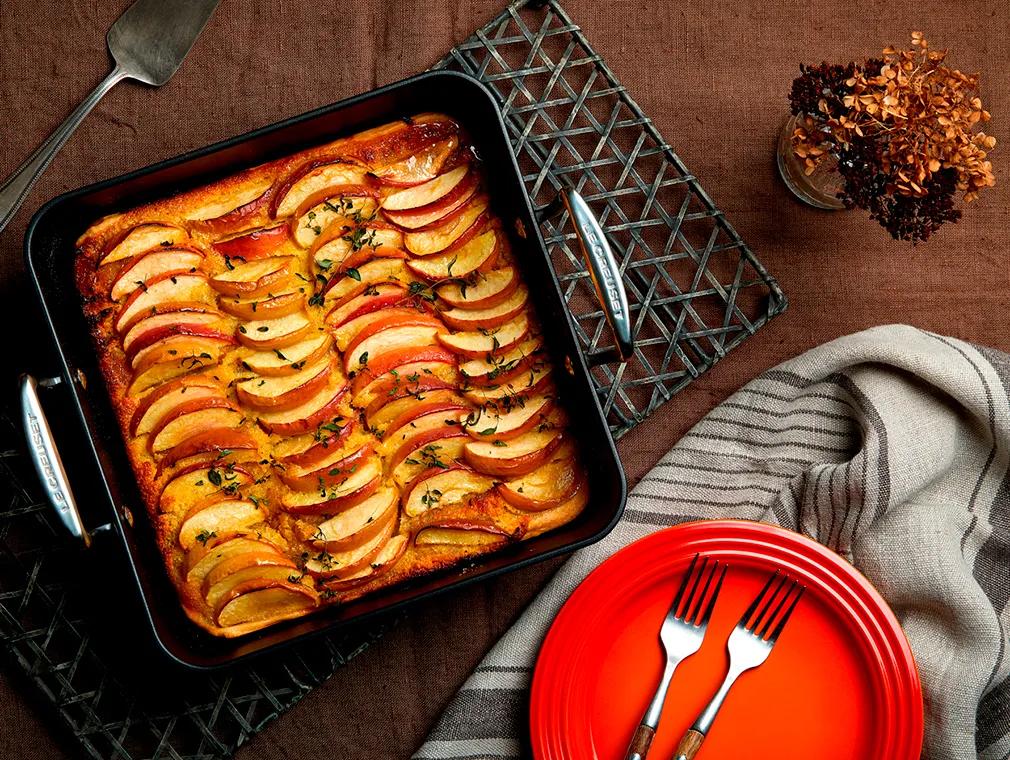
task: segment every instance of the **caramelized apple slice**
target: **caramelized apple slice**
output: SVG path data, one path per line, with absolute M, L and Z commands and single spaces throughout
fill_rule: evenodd
M 310 432 L 340 415 L 340 404 L 347 390 L 346 381 L 335 372 L 329 384 L 318 393 L 302 405 L 289 410 L 274 412 L 261 412 L 258 416 L 258 423 L 267 432 L 282 436 L 298 435 Z
M 521 313 L 526 307 L 528 296 L 528 290 L 524 285 L 520 285 L 507 299 L 492 307 L 476 309 L 455 308 L 441 313 L 441 317 L 453 330 L 470 331 L 494 329 L 503 325 Z
M 590 491 L 585 476 L 579 480 L 575 493 L 568 499 L 557 506 L 529 513 L 526 525 L 525 538 L 531 538 L 569 522 L 582 512 L 588 502 Z
M 139 255 L 158 248 L 167 248 L 181 245 L 189 240 L 189 233 L 184 229 L 174 224 L 158 223 L 140 224 L 128 231 L 105 255 L 100 261 L 99 266 Z
M 214 304 L 214 293 L 208 283 L 206 276 L 201 273 L 176 275 L 167 273 L 153 278 L 147 283 L 147 288 L 139 288 L 131 293 L 124 302 L 117 316 L 115 326 L 118 333 L 123 334 L 128 326 L 132 325 L 135 317 L 143 317 L 146 312 L 157 313 L 153 309 L 162 304 L 173 302 L 199 302 Z
M 397 523 L 395 510 L 392 517 L 384 521 L 380 530 L 373 538 L 358 546 L 338 552 L 322 552 L 310 558 L 306 564 L 306 571 L 313 576 L 326 579 L 343 580 L 355 575 L 370 564 L 373 559 L 377 557 L 394 532 Z
M 472 359 L 460 365 L 460 371 L 472 384 L 486 386 L 511 380 L 531 366 L 543 360 L 541 339 L 538 337 L 522 343 L 510 350 L 489 353 L 486 358 Z
M 385 215 L 389 220 L 402 227 L 409 230 L 425 229 L 440 223 L 444 220 L 449 218 L 466 204 L 477 194 L 480 185 L 479 176 L 472 172 L 461 182 L 456 185 L 448 194 L 424 206 L 406 210 L 386 210 Z
M 179 531 L 178 541 L 181 547 L 188 550 L 201 539 L 205 540 L 213 534 L 237 531 L 251 526 L 263 521 L 265 516 L 260 507 L 253 502 L 246 499 L 227 499 L 203 505 L 184 519 Z
M 417 365 L 405 365 L 401 368 L 404 373 L 402 377 L 395 376 L 381 377 L 366 386 L 354 396 L 354 403 L 359 408 L 363 408 L 367 418 L 371 419 L 382 407 L 390 402 L 407 397 L 412 397 L 418 401 L 425 400 L 429 392 L 443 390 L 456 390 L 459 380 L 455 366 L 450 365 L 429 363 L 426 368 L 422 362 Z M 428 369 L 427 374 L 422 369 Z
M 136 321 L 125 334 L 122 341 L 124 351 L 130 355 L 135 354 L 141 345 L 149 345 L 161 338 L 153 338 L 154 335 L 159 335 L 163 338 L 173 334 L 197 334 L 192 332 L 186 332 L 185 328 L 192 328 L 212 326 L 220 327 L 224 316 L 219 312 L 208 308 L 208 311 L 186 311 L 160 312 Z M 172 328 L 184 328 L 182 332 L 172 332 Z M 219 334 L 224 334 L 219 330 L 215 330 Z
M 403 460 L 392 469 L 392 476 L 395 483 L 404 491 L 408 489 L 413 480 L 426 470 L 432 467 L 443 469 L 450 467 L 462 460 L 464 447 L 469 438 L 464 434 L 457 437 L 439 439 L 433 442 L 427 442 L 408 454 Z
M 394 382 L 399 378 L 402 383 L 414 371 L 428 376 L 437 371 L 431 365 L 438 364 L 451 365 L 451 371 L 438 376 L 455 380 L 457 376 L 456 367 L 458 363 L 455 354 L 439 346 L 409 346 L 386 352 L 375 358 L 370 357 L 367 366 L 356 373 L 352 383 L 352 393 L 357 395 L 368 385 L 378 379 L 387 378 Z
M 546 430 L 528 432 L 508 441 L 488 442 L 470 441 L 464 448 L 464 456 L 468 464 L 478 471 L 490 475 L 514 478 L 530 472 L 539 467 L 562 441 L 563 433 L 559 430 L 551 428 Z
M 130 435 L 137 436 L 147 434 L 173 409 L 179 405 L 197 398 L 212 397 L 224 397 L 223 387 L 219 381 L 203 376 L 199 376 L 176 380 L 166 384 L 147 395 L 135 410 L 130 422 Z
M 286 619 L 299 617 L 318 606 L 318 596 L 303 583 L 277 582 L 266 587 L 246 590 L 223 606 L 217 616 L 218 625 L 225 628 L 233 626 L 251 626 L 262 627 Z
M 474 281 L 463 285 L 455 281 L 436 288 L 438 296 L 451 307 L 466 309 L 481 309 L 493 307 L 508 299 L 514 292 L 520 283 L 520 279 L 514 267 L 507 266 L 487 272 L 474 275 Z
M 159 498 L 159 507 L 163 513 L 187 514 L 197 505 L 213 500 L 220 495 L 225 487 L 244 486 L 252 482 L 253 478 L 245 468 L 228 461 L 214 461 L 209 464 L 205 462 L 197 462 L 182 468 L 165 486 Z
M 321 462 L 330 461 L 334 455 L 343 456 L 343 446 L 357 427 L 355 421 L 329 422 L 325 428 L 310 434 L 305 434 L 278 442 L 275 446 L 274 453 L 278 460 L 285 465 L 285 472 L 290 468 L 302 468 L 307 470 L 319 467 Z
M 150 450 L 155 454 L 159 454 L 175 447 L 205 430 L 218 428 L 237 427 L 243 416 L 241 412 L 232 407 L 227 399 L 210 397 L 184 403 L 164 419 L 160 428 L 155 428 L 148 443 Z
M 246 406 L 256 409 L 281 411 L 300 406 L 310 399 L 327 385 L 332 372 L 330 356 L 324 355 L 316 363 L 304 367 L 293 374 L 262 378 L 252 378 L 238 383 L 235 388 L 239 401 Z
M 256 449 L 256 443 L 246 430 L 233 428 L 218 428 L 204 431 L 196 434 L 164 454 L 159 465 L 159 474 L 165 468 L 169 467 L 182 460 L 195 455 L 210 452 L 216 452 L 220 455 L 223 451 L 248 450 Z
M 353 272 L 332 277 L 325 288 L 325 306 L 331 309 L 341 306 L 352 298 L 363 293 L 371 286 L 375 286 L 385 283 L 394 283 L 405 286 L 414 279 L 401 259 L 378 258 L 364 264 Z
M 277 584 L 286 584 L 297 585 L 293 579 L 298 579 L 300 574 L 292 568 L 279 565 L 258 567 L 250 567 L 233 573 L 219 581 L 208 589 L 206 593 L 206 600 L 209 607 L 214 610 L 220 610 L 232 600 L 252 590 L 273 587 Z
M 229 192 L 224 200 L 204 206 L 191 219 L 194 228 L 216 235 L 229 234 L 255 226 L 255 221 L 265 216 L 272 194 L 272 180 L 261 180 L 246 185 L 237 191 Z
M 447 249 L 455 242 L 462 237 L 487 209 L 487 199 L 483 196 L 476 196 L 468 204 L 434 227 L 409 233 L 404 238 L 404 243 L 408 251 L 417 256 L 429 256 Z
M 415 323 L 436 325 L 437 320 L 426 313 L 409 307 L 400 307 L 368 312 L 346 322 L 340 327 L 331 331 L 338 351 L 346 353 L 352 344 L 356 345 L 359 337 L 365 338 L 403 318 L 405 324 Z
M 311 197 L 323 191 L 329 191 L 333 188 L 351 186 L 363 186 L 364 170 L 354 164 L 343 162 L 328 162 L 324 159 L 306 162 L 297 168 L 277 186 L 274 196 L 272 214 L 276 218 L 290 217 Z
M 335 272 L 345 268 L 344 263 L 357 252 L 369 253 L 368 258 L 375 256 L 380 248 L 402 249 L 403 236 L 401 232 L 376 220 L 359 225 L 352 221 L 346 225 L 336 222 L 327 227 L 312 249 L 313 260 L 321 270 Z
M 150 330 L 133 340 L 126 352 L 126 357 L 133 369 L 139 371 L 153 364 L 171 360 L 187 354 L 193 346 L 203 347 L 208 344 L 234 345 L 235 341 L 232 336 L 202 324 L 183 323 L 164 325 Z
M 118 277 L 112 287 L 110 295 L 113 301 L 118 301 L 139 288 L 147 288 L 147 281 L 169 272 L 180 273 L 194 273 L 203 264 L 203 253 L 196 249 L 161 248 L 144 255 L 128 266 Z
M 192 338 L 188 336 L 181 336 L 167 340 L 158 352 L 149 354 L 144 357 L 144 362 L 138 365 L 127 391 L 130 395 L 137 395 L 168 381 L 192 373 L 201 371 L 218 364 L 222 353 L 227 344 L 219 341 L 211 341 L 201 338 Z
M 252 568 L 277 567 L 283 567 L 292 570 L 296 569 L 295 563 L 289 558 L 280 554 L 272 547 L 232 554 L 215 565 L 205 578 L 203 584 L 205 592 L 235 573 Z
M 474 358 L 480 358 L 493 351 L 509 350 L 525 338 L 530 329 L 529 318 L 525 312 L 521 312 L 511 320 L 494 329 L 483 329 L 439 335 L 439 341 L 449 349 L 463 356 Z
M 406 288 L 397 284 L 382 284 L 371 288 L 356 297 L 352 298 L 341 306 L 333 309 L 326 315 L 326 322 L 333 328 L 337 328 L 366 314 L 381 310 L 398 303 L 407 297 L 408 293 Z
M 569 442 L 559 447 L 546 462 L 531 472 L 503 483 L 498 487 L 498 491 L 505 500 L 512 505 L 523 510 L 538 511 L 555 507 L 571 498 L 579 487 L 582 474 L 576 460 L 574 448 Z
M 448 469 L 432 468 L 416 478 L 404 501 L 404 510 L 407 515 L 415 517 L 431 509 L 446 506 L 464 501 L 472 496 L 488 492 L 495 485 L 493 480 L 464 467 L 452 467 Z
M 469 171 L 468 165 L 463 165 L 431 180 L 390 194 L 382 201 L 382 207 L 388 211 L 397 211 L 417 208 L 434 202 L 447 195 L 465 179 Z
M 309 337 L 286 348 L 255 352 L 243 358 L 243 365 L 250 370 L 264 377 L 277 377 L 295 374 L 305 367 L 315 363 L 329 352 L 331 341 L 330 336 L 324 332 Z
M 423 547 L 428 546 L 449 546 L 459 548 L 470 548 L 486 550 L 506 545 L 509 541 L 509 537 L 497 532 L 493 532 L 485 527 L 474 527 L 470 528 L 433 526 L 422 529 L 415 538 L 415 546 Z
M 289 240 L 289 229 L 287 225 L 282 224 L 277 226 L 254 229 L 226 239 L 216 241 L 212 246 L 218 253 L 229 258 L 250 261 L 270 256 Z
M 288 280 L 295 264 L 295 258 L 288 256 L 258 259 L 240 264 L 213 277 L 211 283 L 215 290 L 226 296 L 240 296 L 248 298 L 259 295 L 264 295 L 272 289 L 276 291 L 280 283 Z
M 289 466 L 279 474 L 282 481 L 292 490 L 305 492 L 312 491 L 322 492 L 329 488 L 339 486 L 370 458 L 375 448 L 374 440 L 360 439 L 354 444 L 349 444 L 346 449 L 342 448 L 334 450 L 331 455 L 319 462 L 302 467 Z
M 509 410 L 501 410 L 493 406 L 484 407 L 474 415 L 460 417 L 460 421 L 467 433 L 476 440 L 490 441 L 511 439 L 545 423 L 550 424 L 548 416 L 553 406 L 553 398 L 547 395 L 538 395 L 522 400 Z
M 357 587 L 372 580 L 392 568 L 404 555 L 409 544 L 409 537 L 401 534 L 392 536 L 375 556 L 366 564 L 356 571 L 346 575 L 341 579 L 331 579 L 324 582 L 323 587 L 331 592 L 342 591 Z
M 479 270 L 487 269 L 494 265 L 498 254 L 497 233 L 493 230 L 489 230 L 473 238 L 457 250 L 451 252 L 409 261 L 407 265 L 414 273 L 431 280 L 443 280 L 449 278 L 464 278 Z
M 419 401 L 412 395 L 384 403 L 369 420 L 369 425 L 380 438 L 385 436 L 386 432 L 395 430 L 418 416 L 436 411 L 450 411 L 456 408 L 466 408 L 467 404 L 454 390 L 437 390 L 425 395 L 425 398 Z M 446 418 L 452 418 L 453 414 L 447 414 Z
M 393 518 L 399 505 L 400 498 L 399 493 L 395 487 L 384 485 L 364 501 L 334 517 L 324 521 L 317 528 L 311 539 L 314 546 L 329 552 L 338 552 L 356 548 L 371 540 L 382 531 L 388 521 Z
M 390 457 L 404 444 L 408 445 L 412 439 L 431 430 L 458 426 L 456 414 L 446 414 L 447 411 L 458 412 L 460 407 L 445 409 L 443 404 L 438 404 L 431 410 L 409 419 L 397 428 L 389 430 L 377 448 L 378 453 L 384 457 Z M 422 406 L 425 402 L 419 402 L 416 406 Z
M 249 552 L 262 552 L 272 550 L 276 551 L 275 547 L 267 541 L 240 534 L 234 534 L 222 541 L 218 541 L 217 537 L 209 539 L 192 548 L 187 555 L 185 571 L 185 581 L 200 587 L 207 576 L 219 562 L 234 554 L 241 554 Z
M 502 406 L 506 409 L 510 409 L 517 405 L 521 405 L 524 399 L 544 393 L 550 385 L 552 366 L 545 365 L 535 365 L 527 372 L 503 382 L 497 387 L 490 386 L 482 388 L 467 389 L 464 393 L 465 397 L 478 406 Z
M 433 318 L 419 319 L 400 320 L 363 338 L 359 335 L 348 347 L 345 357 L 345 369 L 349 372 L 364 369 L 372 358 L 377 359 L 388 353 L 411 347 L 433 346 L 437 344 L 437 335 L 446 329 Z
M 342 476 L 335 485 L 313 491 L 299 492 L 286 491 L 281 500 L 282 508 L 295 515 L 335 514 L 362 502 L 373 494 L 382 483 L 382 464 L 376 457 L 370 457 L 352 472 Z
M 364 192 L 355 193 L 358 197 L 343 194 L 338 197 L 330 197 L 330 193 L 337 193 L 348 190 L 347 186 L 323 193 L 311 200 L 312 205 L 297 210 L 290 223 L 293 239 L 298 246 L 312 250 L 326 234 L 331 226 L 336 225 L 338 229 L 333 234 L 343 234 L 343 228 L 348 227 L 348 217 L 367 219 L 374 216 L 377 202 L 371 191 L 364 188 L 358 188 Z
M 438 176 L 449 157 L 454 154 L 459 146 L 458 137 L 451 136 L 432 145 L 428 148 L 381 167 L 373 169 L 373 174 L 384 184 L 396 187 L 410 187 L 430 180 Z
M 243 345 L 260 351 L 279 349 L 293 345 L 305 339 L 316 329 L 304 312 L 297 312 L 275 319 L 255 320 L 239 326 L 238 339 Z

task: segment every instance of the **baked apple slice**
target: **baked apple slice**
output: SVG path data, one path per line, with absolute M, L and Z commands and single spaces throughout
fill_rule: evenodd
M 462 438 L 467 436 L 458 425 L 446 424 L 444 420 L 440 424 L 403 436 L 387 460 L 387 464 L 390 469 L 395 469 L 399 464 L 407 459 L 414 459 L 431 467 L 445 467 L 453 464 L 441 457 L 440 447 L 445 439 Z
M 153 429 L 147 446 L 156 455 L 167 451 L 206 430 L 238 426 L 243 417 L 242 413 L 233 407 L 228 399 L 209 397 L 183 403 L 161 421 L 160 426 Z
M 219 501 L 199 505 L 194 511 L 187 515 L 180 526 L 178 540 L 181 547 L 187 550 L 191 548 L 200 540 L 206 540 L 214 534 L 242 530 L 263 521 L 265 516 L 261 508 L 251 500 L 225 498 Z
M 330 455 L 317 463 L 300 466 L 289 465 L 285 470 L 279 473 L 280 479 L 291 489 L 297 491 L 319 491 L 338 486 L 367 462 L 375 450 L 375 441 L 359 438 L 354 443 L 350 443 L 345 447 L 335 447 Z
M 380 553 L 395 531 L 397 522 L 395 511 L 391 517 L 383 522 L 379 531 L 375 536 L 362 544 L 346 550 L 335 552 L 323 551 L 313 556 L 306 562 L 305 569 L 312 576 L 323 579 L 344 580 L 354 576 L 367 567 Z
M 219 562 L 207 575 L 203 583 L 204 592 L 208 591 L 213 587 L 233 574 L 253 568 L 276 567 L 283 567 L 293 571 L 298 567 L 290 558 L 279 553 L 272 547 L 260 550 L 235 553 Z
M 284 218 L 292 216 L 307 200 L 321 192 L 329 192 L 337 188 L 358 187 L 369 190 L 364 182 L 365 171 L 359 166 L 348 162 L 334 161 L 325 158 L 311 160 L 297 167 L 285 178 L 277 183 L 273 196 L 271 213 L 274 218 Z M 333 197 L 340 194 L 340 189 L 325 197 Z
M 401 446 L 410 444 L 417 436 L 422 435 L 432 430 L 459 426 L 455 414 L 446 414 L 446 410 L 437 408 L 433 411 L 429 411 L 417 416 L 395 429 L 389 431 L 377 447 L 378 454 L 385 458 L 393 456 Z M 458 408 L 450 411 L 458 412 Z M 421 406 L 424 402 L 417 404 Z
M 343 194 L 336 197 L 327 197 L 327 193 L 322 193 L 320 198 L 315 196 L 309 201 L 314 204 L 298 208 L 290 223 L 291 234 L 297 246 L 311 250 L 332 226 L 336 225 L 339 232 L 348 225 L 353 226 L 355 219 L 369 219 L 374 216 L 377 205 L 377 200 L 368 188 L 359 188 L 360 192 L 352 194 Z M 333 192 L 345 191 L 349 188 L 334 188 Z
M 294 269 L 295 259 L 289 256 L 283 256 L 252 260 L 238 265 L 211 278 L 211 284 L 216 291 L 226 296 L 238 296 L 246 298 L 265 294 L 272 290 L 276 292 L 281 284 L 289 280 Z
M 402 383 L 412 372 L 428 375 L 440 371 L 431 366 L 437 364 L 451 365 L 451 372 L 438 374 L 443 378 L 455 380 L 457 376 L 456 367 L 458 362 L 455 354 L 440 346 L 410 346 L 385 353 L 374 359 L 370 358 L 367 366 L 356 374 L 352 383 L 352 393 L 356 395 L 372 382 L 387 376 L 395 382 L 398 377 Z
M 154 314 L 159 305 L 176 302 L 196 302 L 214 304 L 214 292 L 211 288 L 205 275 L 201 273 L 185 274 L 166 273 L 152 278 L 146 283 L 146 287 L 136 289 L 125 299 L 116 317 L 115 329 L 121 335 L 139 318 L 149 314 Z
M 382 464 L 378 458 L 371 457 L 355 468 L 354 472 L 342 475 L 336 484 L 312 491 L 287 491 L 280 500 L 282 508 L 295 515 L 337 514 L 360 503 L 377 491 L 382 482 Z
M 272 194 L 273 181 L 269 180 L 259 180 L 242 188 L 236 192 L 229 192 L 226 199 L 201 208 L 191 220 L 192 227 L 216 235 L 225 235 L 248 229 L 253 226 L 267 214 Z
M 405 229 L 412 230 L 424 229 L 433 226 L 450 217 L 471 200 L 478 192 L 480 185 L 479 176 L 475 173 L 470 173 L 446 195 L 424 206 L 405 210 L 385 210 L 385 215 L 387 219 Z
M 242 404 L 257 410 L 267 410 L 280 411 L 294 408 L 301 405 L 313 397 L 327 385 L 332 373 L 331 359 L 325 354 L 321 359 L 310 365 L 305 366 L 293 374 L 263 378 L 257 377 L 241 381 L 235 385 L 236 395 Z
M 455 466 L 448 469 L 430 468 L 415 479 L 404 501 L 404 511 L 408 516 L 416 517 L 431 509 L 461 502 L 472 496 L 482 494 L 491 490 L 495 480 L 479 474 L 468 468 L 460 466 Z
M 472 385 L 487 386 L 513 380 L 519 374 L 538 362 L 543 362 L 542 341 L 538 337 L 524 342 L 505 352 L 499 351 L 490 353 L 484 358 L 472 359 L 460 365 L 460 372 Z
M 388 521 L 394 518 L 400 502 L 400 496 L 397 488 L 384 484 L 368 498 L 359 504 L 319 524 L 311 539 L 313 545 L 328 552 L 338 552 L 356 548 L 371 540 L 382 531 Z
M 445 250 L 462 237 L 486 211 L 488 207 L 487 197 L 480 195 L 471 199 L 469 203 L 433 227 L 408 233 L 403 237 L 406 249 L 417 256 L 429 256 Z
M 577 489 L 572 497 L 554 507 L 528 512 L 527 516 L 525 537 L 531 538 L 571 521 L 583 511 L 589 499 L 590 491 L 585 476 L 579 480 Z
M 434 546 L 449 546 L 461 549 L 469 548 L 487 551 L 507 545 L 510 541 L 510 536 L 494 530 L 493 526 L 475 525 L 471 527 L 441 526 L 427 527 L 419 531 L 415 539 L 415 546 L 421 547 Z
M 129 427 L 131 436 L 138 436 L 147 434 L 172 410 L 181 404 L 197 398 L 216 397 L 224 398 L 224 389 L 220 382 L 212 378 L 204 376 L 197 376 L 177 379 L 162 386 L 144 397 L 133 413 Z
M 360 224 L 348 219 L 348 224 L 334 223 L 327 227 L 310 249 L 314 261 L 319 268 L 325 271 L 338 271 L 350 265 L 348 259 L 358 253 L 365 253 L 368 258 L 379 255 L 379 249 L 389 248 L 397 250 L 402 249 L 403 239 L 402 232 L 378 220 L 373 220 Z
M 162 361 L 167 361 L 179 356 L 184 356 L 186 350 L 195 342 L 199 344 L 210 343 L 226 345 L 234 345 L 236 341 L 232 336 L 210 326 L 190 323 L 175 323 L 153 328 L 136 337 L 125 351 L 126 357 L 134 371 Z
M 404 300 L 408 294 L 407 289 L 399 284 L 382 284 L 368 289 L 360 295 L 352 298 L 341 306 L 333 309 L 327 314 L 325 321 L 333 329 L 339 328 L 351 321 L 370 313 L 387 308 Z
M 190 333 L 171 332 L 172 328 L 217 328 L 226 327 L 221 324 L 224 319 L 222 314 L 208 307 L 203 311 L 196 310 L 161 312 L 141 319 L 133 324 L 123 337 L 122 343 L 124 351 L 131 355 L 136 353 L 142 345 L 150 345 L 157 340 L 175 334 L 196 334 Z M 217 333 L 224 334 L 221 329 L 215 329 Z M 161 337 L 152 339 L 155 334 Z M 227 327 L 229 334 L 232 328 Z
M 451 278 L 464 278 L 480 270 L 486 270 L 493 266 L 497 258 L 498 252 L 497 233 L 493 230 L 488 230 L 472 239 L 458 249 L 451 252 L 408 261 L 407 265 L 415 274 L 436 281 Z
M 409 347 L 417 347 L 437 345 L 437 335 L 446 329 L 432 317 L 425 320 L 412 318 L 390 322 L 381 329 L 363 338 L 361 333 L 350 344 L 344 357 L 346 372 L 359 371 L 367 367 L 368 362 L 385 354 Z
M 437 288 L 437 295 L 451 307 L 466 309 L 481 309 L 493 307 L 508 299 L 515 291 L 520 283 L 520 278 L 515 268 L 510 265 L 497 269 L 477 274 L 474 282 L 468 282 L 464 285 L 458 282 L 451 282 Z
M 189 241 L 189 233 L 179 225 L 164 223 L 147 223 L 136 226 L 130 230 L 111 246 L 99 263 L 99 266 L 137 256 L 158 248 L 168 248 L 182 245 Z
M 433 442 L 428 442 L 408 454 L 400 463 L 393 467 L 391 473 L 394 481 L 401 488 L 401 492 L 406 491 L 410 485 L 421 473 L 430 468 L 446 469 L 462 461 L 464 447 L 469 438 L 464 434 L 456 437 L 439 439 Z
M 386 283 L 398 284 L 405 287 L 413 278 L 403 260 L 391 258 L 379 258 L 368 262 L 352 271 L 348 271 L 339 276 L 335 275 L 329 279 L 324 291 L 324 304 L 330 310 L 340 307 L 352 298 L 362 294 L 371 287 Z
M 340 416 L 340 406 L 347 391 L 346 380 L 335 372 L 326 387 L 302 405 L 288 410 L 273 412 L 259 412 L 258 423 L 266 432 L 282 436 L 298 435 L 310 432 Z
M 271 256 L 289 240 L 289 229 L 287 225 L 282 224 L 274 226 L 259 228 L 217 241 L 212 244 L 213 248 L 220 254 L 231 259 L 239 259 L 245 261 L 251 261 Z
M 267 541 L 238 533 L 229 535 L 222 540 L 217 536 L 198 543 L 187 554 L 184 575 L 186 582 L 198 587 L 202 586 L 204 580 L 217 564 L 234 554 L 255 553 L 272 551 L 276 552 L 276 548 Z
M 220 456 L 224 452 L 232 452 L 238 450 L 253 450 L 257 448 L 256 442 L 245 429 L 231 427 L 205 430 L 194 435 L 167 452 L 163 455 L 159 464 L 159 475 L 167 468 L 172 466 L 184 459 L 200 454 L 215 452 Z
M 331 344 L 331 337 L 325 333 L 319 333 L 282 349 L 252 352 L 241 361 L 247 369 L 265 377 L 276 377 L 292 375 L 313 364 L 328 354 Z
M 302 310 L 306 303 L 306 287 L 304 283 L 297 285 L 288 285 L 277 292 L 271 291 L 264 295 L 250 298 L 230 297 L 220 299 L 220 308 L 227 313 L 239 318 L 247 320 L 262 320 L 277 319 Z
M 546 393 L 551 381 L 552 366 L 545 364 L 536 364 L 531 367 L 529 371 L 515 378 L 505 381 L 496 387 L 488 387 L 467 389 L 464 393 L 465 397 L 477 406 L 494 406 L 506 409 L 510 409 L 525 402 L 526 398 Z
M 250 567 L 233 573 L 220 580 L 206 591 L 206 600 L 209 607 L 217 612 L 232 600 L 252 590 L 273 587 L 277 584 L 286 584 L 297 585 L 293 579 L 298 579 L 299 575 L 296 568 L 280 565 L 269 565 L 260 567 Z
M 435 324 L 437 320 L 425 312 L 405 306 L 367 312 L 331 331 L 337 348 L 341 353 L 347 353 L 353 341 L 357 341 L 358 337 L 367 337 L 382 329 L 384 325 L 395 323 L 398 318 L 404 318 L 405 323 Z
M 332 459 L 336 451 L 338 456 L 343 456 L 343 446 L 358 426 L 353 420 L 339 422 L 330 422 L 322 429 L 280 441 L 275 444 L 274 453 L 278 460 L 287 468 L 302 468 L 306 470 L 319 467 L 324 462 Z
M 163 489 L 159 497 L 159 507 L 162 512 L 184 515 L 188 513 L 199 504 L 217 500 L 227 487 L 229 494 L 253 482 L 253 477 L 247 469 L 230 461 L 216 460 L 209 464 L 205 461 L 194 462 L 179 469 Z
M 555 403 L 550 395 L 538 395 L 523 400 L 521 405 L 517 404 L 508 410 L 500 409 L 493 406 L 484 407 L 473 415 L 460 417 L 460 421 L 467 433 L 476 440 L 481 441 L 509 440 L 544 424 L 553 424 L 548 417 Z
M 314 590 L 306 586 L 303 582 L 295 583 L 288 582 L 274 582 L 267 586 L 246 589 L 222 606 L 216 617 L 218 625 L 226 629 L 234 626 L 253 627 L 260 628 L 287 619 L 300 617 L 319 606 L 318 596 Z
M 238 327 L 238 340 L 244 345 L 258 351 L 280 349 L 296 344 L 322 329 L 315 327 L 304 312 L 296 312 L 280 318 L 250 321 Z
M 534 430 L 507 441 L 486 442 L 470 441 L 464 448 L 464 458 L 469 465 L 479 472 L 494 476 L 514 478 L 533 471 L 547 460 L 550 455 L 563 441 L 563 431 L 551 428 L 540 431 Z
M 412 155 L 407 155 L 400 160 L 380 167 L 373 168 L 372 174 L 385 185 L 401 188 L 415 186 L 435 178 L 440 174 L 447 161 L 458 150 L 459 142 L 457 136 L 450 136 Z
M 467 178 L 469 171 L 469 166 L 464 164 L 433 179 L 411 187 L 391 193 L 382 202 L 383 209 L 387 211 L 400 211 L 418 208 L 437 201 L 448 195 Z
M 425 400 L 429 391 L 457 388 L 459 381 L 459 376 L 455 365 L 439 361 L 423 362 L 403 364 L 365 384 L 358 390 L 352 385 L 352 402 L 357 408 L 365 410 L 367 416 L 373 415 L 378 409 L 391 401 L 410 396 L 418 402 Z M 354 383 L 359 379 L 355 376 Z
M 555 507 L 570 499 L 580 487 L 583 475 L 575 456 L 574 446 L 567 442 L 555 451 L 544 464 L 527 474 L 506 481 L 498 486 L 498 491 L 508 503 L 520 509 L 531 511 L 539 511 Z
M 126 267 L 113 284 L 110 294 L 113 301 L 119 301 L 137 289 L 147 287 L 147 281 L 169 272 L 178 274 L 185 273 L 195 273 L 203 263 L 203 253 L 195 248 L 162 248 L 144 255 Z
M 497 328 L 507 323 L 525 310 L 528 298 L 528 291 L 525 285 L 519 285 L 507 299 L 491 307 L 474 309 L 466 308 L 455 308 L 442 312 L 441 316 L 445 323 L 455 330 L 464 331 L 488 330 Z
M 373 431 L 381 438 L 389 431 L 395 430 L 420 415 L 442 410 L 449 412 L 455 408 L 464 409 L 468 405 L 453 388 L 449 390 L 437 390 L 425 395 L 425 398 L 419 401 L 412 395 L 384 403 L 368 420 Z M 451 419 L 455 415 L 447 414 L 447 418 Z
M 400 534 L 392 536 L 383 546 L 380 551 L 356 572 L 346 575 L 341 580 L 331 579 L 324 582 L 323 587 L 332 592 L 337 592 L 352 589 L 367 583 L 391 569 L 405 554 L 410 542 L 408 536 Z
M 440 343 L 456 353 L 471 358 L 480 358 L 493 351 L 508 351 L 523 340 L 529 332 L 531 326 L 526 311 L 517 314 L 513 319 L 494 329 L 480 329 L 438 335 Z
M 167 381 L 217 365 L 228 344 L 220 341 L 214 341 L 186 336 L 179 336 L 160 342 L 158 351 L 148 353 L 135 369 L 133 378 L 127 390 L 130 395 L 138 395 Z

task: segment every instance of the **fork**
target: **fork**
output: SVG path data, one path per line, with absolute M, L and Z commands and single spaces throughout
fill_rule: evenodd
M 727 564 L 704 557 L 700 562 L 697 553 L 692 559 L 674 599 L 666 615 L 660 631 L 660 639 L 665 652 L 666 663 L 660 683 L 630 743 L 624 760 L 644 760 L 655 735 L 671 680 L 678 665 L 701 647 L 710 617 L 726 573 Z
M 805 590 L 799 583 L 776 571 L 770 578 L 736 625 L 727 642 L 730 662 L 728 672 L 721 686 L 711 701 L 681 740 L 676 751 L 675 760 L 692 760 L 699 751 L 708 732 L 730 689 L 741 674 L 762 664 L 766 661 Z

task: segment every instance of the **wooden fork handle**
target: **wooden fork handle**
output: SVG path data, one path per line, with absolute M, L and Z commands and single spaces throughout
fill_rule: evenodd
M 701 748 L 705 735 L 691 728 L 684 736 L 681 740 L 676 750 L 675 756 L 675 760 L 693 760 Z
M 647 725 L 641 724 L 637 728 L 629 745 L 625 760 L 645 760 L 655 734 L 655 729 Z

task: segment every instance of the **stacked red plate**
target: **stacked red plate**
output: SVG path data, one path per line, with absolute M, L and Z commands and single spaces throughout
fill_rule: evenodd
M 912 654 L 896 617 L 870 583 L 838 555 L 801 535 L 774 526 L 740 521 L 706 521 L 686 524 L 652 534 L 615 554 L 588 576 L 563 607 L 544 642 L 534 676 L 531 701 L 531 740 L 536 760 L 623 760 L 629 741 L 659 681 L 665 659 L 657 634 L 689 561 L 696 553 L 724 561 L 731 565 L 700 651 L 682 662 L 675 675 L 650 756 L 658 760 L 672 757 L 676 744 L 718 688 L 727 670 L 726 642 L 732 630 L 771 572 L 782 570 L 806 586 L 806 592 L 765 664 L 743 675 L 731 691 L 698 756 L 702 760 L 918 760 L 921 751 L 923 724 L 922 692 Z

